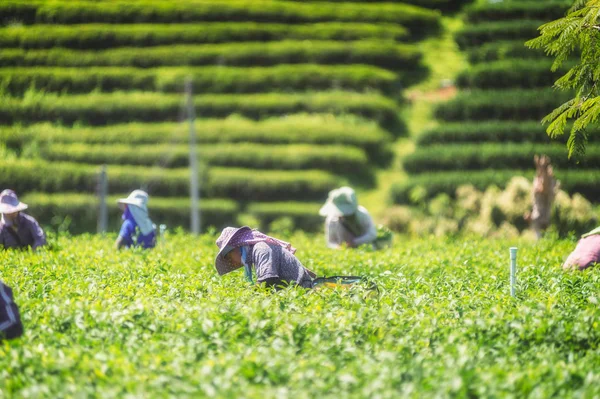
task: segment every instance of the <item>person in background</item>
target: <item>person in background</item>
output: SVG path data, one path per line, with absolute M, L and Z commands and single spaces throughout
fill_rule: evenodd
M 600 227 L 597 228 L 583 235 L 576 245 L 576 247 L 563 264 L 563 270 L 583 270 L 600 262 Z
M 154 226 L 148 214 L 147 204 L 148 202 L 148 194 L 142 190 L 134 190 L 127 198 L 119 199 L 118 203 L 123 212 L 122 218 L 123 222 L 117 239 L 115 245 L 117 249 L 124 247 L 128 248 L 132 246 L 140 246 L 145 249 L 155 247 L 156 243 L 156 235 Z
M 23 334 L 23 327 L 17 305 L 13 302 L 13 294 L 11 288 L 6 285 L 0 280 L 0 342 L 5 339 L 11 339 L 19 337 Z
M 540 156 L 534 155 L 534 162 L 536 169 L 536 174 L 533 180 L 532 203 L 532 210 L 524 215 L 524 219 L 529 223 L 536 235 L 537 239 L 541 238 L 544 231 L 550 226 L 552 206 L 555 198 L 559 190 L 560 184 L 556 179 L 553 173 L 553 169 L 551 165 L 551 159 L 545 155 Z
M 366 209 L 358 204 L 355 192 L 351 187 L 343 187 L 330 191 L 327 201 L 319 211 L 320 215 L 326 217 L 325 224 L 325 236 L 328 248 L 339 248 L 344 244 L 349 247 L 355 248 L 363 244 L 374 243 L 377 237 L 377 229 L 370 215 Z
M 24 210 L 28 208 L 28 205 L 20 202 L 16 194 L 13 190 L 7 189 L 0 193 L 0 212 L 2 215 L 0 222 L 0 246 L 7 248 L 16 248 L 23 249 L 31 247 L 34 250 L 46 244 L 46 238 L 43 230 L 34 218 L 22 212 Z
M 216 241 L 219 251 L 215 259 L 215 268 L 220 276 L 243 267 L 248 281 L 253 282 L 253 277 L 252 267 L 254 267 L 257 282 L 276 289 L 289 285 L 296 285 L 306 288 L 312 288 L 312 284 L 315 274 L 304 267 L 300 261 L 294 256 L 296 249 L 288 243 L 266 235 L 247 226 L 238 228 L 226 227 Z

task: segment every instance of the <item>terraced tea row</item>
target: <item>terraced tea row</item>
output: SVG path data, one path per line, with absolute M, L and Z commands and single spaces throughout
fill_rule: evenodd
M 112 93 L 95 93 L 80 95 L 60 95 L 36 93 L 20 98 L 6 96 L 0 97 L 0 121 L 5 124 L 23 123 L 28 124 L 40 121 L 61 121 L 66 124 L 78 122 L 94 125 L 103 125 L 137 121 L 154 122 L 174 121 L 180 119 L 182 108 L 182 96 L 152 92 L 114 92 Z M 340 91 L 329 92 L 248 94 L 240 95 L 203 95 L 194 97 L 194 105 L 199 115 L 210 118 L 226 117 L 234 113 L 253 119 L 261 119 L 272 116 L 305 112 L 324 113 L 331 113 L 339 115 L 352 114 L 375 121 L 398 136 L 406 132 L 398 115 L 397 105 L 393 100 L 374 93 L 360 93 Z
M 454 122 L 441 124 L 437 127 L 427 130 L 420 134 L 416 140 L 419 145 L 423 146 L 446 143 L 451 145 L 457 143 L 502 143 L 511 142 L 516 143 L 520 142 L 527 143 L 542 143 L 546 144 L 552 142 L 548 136 L 543 125 L 537 121 L 517 121 L 489 120 L 480 122 Z M 600 136 L 597 129 L 591 128 L 589 131 L 589 140 L 596 143 L 600 141 Z M 565 135 L 555 139 L 560 142 L 566 142 L 567 138 Z
M 200 203 L 201 216 L 203 225 L 210 226 L 223 227 L 235 221 L 240 213 L 256 218 L 265 228 L 274 221 L 283 217 L 290 218 L 296 227 L 308 231 L 318 231 L 322 226 L 323 219 L 317 214 L 322 203 L 302 202 L 278 202 L 240 204 L 230 199 L 223 198 L 215 199 L 203 199 Z M 98 199 L 95 195 L 71 193 L 52 194 L 31 192 L 22 197 L 23 201 L 29 204 L 37 219 L 44 225 L 56 225 L 56 220 L 65 221 L 69 224 L 69 230 L 74 233 L 82 233 L 90 230 L 90 226 L 95 226 L 97 222 Z M 187 226 L 189 222 L 189 215 L 190 203 L 189 198 L 165 197 L 153 196 L 150 201 L 150 215 L 155 224 L 166 224 L 171 230 L 177 226 Z M 123 193 L 122 195 L 112 195 L 106 200 L 110 223 L 109 230 L 117 230 L 121 220 L 121 212 L 116 205 L 116 200 L 127 195 Z
M 31 89 L 49 92 L 72 93 L 85 93 L 95 90 L 106 92 L 118 90 L 137 90 L 181 93 L 184 89 L 184 83 L 187 78 L 193 79 L 194 90 L 199 93 L 248 93 L 282 91 L 305 91 L 341 89 L 360 92 L 369 91 L 378 91 L 392 97 L 400 94 L 400 82 L 397 74 L 383 69 L 364 65 L 328 65 L 300 64 L 298 65 L 280 65 L 262 68 L 260 67 L 246 68 L 215 66 L 203 67 L 171 67 L 151 69 L 142 69 L 126 67 L 56 68 L 0 68 L 0 87 L 14 95 L 20 95 Z
M 201 175 L 202 195 L 207 198 L 227 198 L 239 201 L 267 201 L 277 198 L 281 200 L 310 201 L 321 201 L 328 191 L 345 182 L 342 178 L 321 170 L 286 171 L 212 167 Z M 73 192 L 83 192 L 92 193 L 96 190 L 99 170 L 98 166 L 76 163 L 47 162 L 42 160 L 18 160 L 6 159 L 0 165 L 0 172 L 4 181 L 11 182 L 12 189 L 23 193 L 37 191 L 50 193 Z M 125 192 L 144 186 L 151 195 L 162 196 L 187 196 L 189 192 L 190 171 L 186 168 L 167 169 L 114 165 L 108 165 L 108 193 Z
M 368 159 L 363 150 L 349 146 L 311 145 L 304 144 L 286 145 L 266 145 L 258 143 L 242 143 L 234 144 L 212 144 L 199 147 L 199 159 L 207 165 L 263 169 L 280 169 L 285 170 L 318 169 L 332 171 L 344 175 L 356 175 L 365 173 L 369 171 Z M 159 166 L 165 168 L 187 167 L 189 160 L 189 145 L 91 145 L 84 143 L 75 144 L 50 144 L 39 149 L 42 158 L 53 161 L 67 161 L 91 164 L 103 164 Z
M 106 49 L 118 47 L 146 47 L 176 44 L 203 44 L 237 42 L 270 42 L 286 40 L 320 40 L 324 41 L 391 40 L 395 41 L 408 40 L 408 30 L 400 25 L 388 23 L 373 24 L 358 22 L 329 22 L 294 25 L 278 23 L 236 22 L 211 22 L 199 24 L 132 24 L 128 25 L 108 24 L 50 25 L 39 24 L 27 26 L 14 25 L 0 28 L 0 48 L 47 49 L 56 47 L 93 50 Z
M 398 71 L 405 70 L 409 71 L 418 66 L 422 55 L 415 46 L 394 43 L 389 41 L 383 42 L 366 41 L 350 42 L 322 41 L 317 42 L 303 41 L 281 41 L 265 43 L 236 43 L 197 45 L 177 45 L 140 48 L 120 48 L 96 51 L 88 51 L 57 48 L 40 50 L 6 49 L 0 52 L 0 67 L 45 66 L 80 67 L 95 66 L 126 66 L 146 68 L 164 66 L 200 66 L 205 65 L 238 66 L 266 66 L 280 64 L 309 63 L 324 64 L 368 64 Z
M 518 89 L 496 90 L 472 90 L 460 93 L 453 99 L 437 107 L 434 113 L 436 118 L 446 121 L 481 121 L 493 119 L 502 120 L 540 120 L 553 109 L 566 101 L 570 98 L 570 93 L 554 91 L 550 88 L 532 90 Z
M 544 154 L 550 157 L 555 168 L 564 169 L 576 169 L 595 168 L 600 165 L 600 145 L 589 145 L 586 157 L 580 160 L 569 159 L 566 147 L 555 143 L 544 144 L 536 143 L 509 143 L 455 144 L 451 146 L 447 143 L 422 147 L 418 149 L 413 153 L 404 158 L 403 163 L 405 170 L 410 173 L 456 170 L 471 170 L 494 169 L 498 170 L 507 169 L 519 169 L 526 170 L 532 167 L 534 155 L 539 154 Z
M 435 12 L 418 7 L 399 3 L 360 4 L 352 3 L 336 4 L 320 3 L 316 4 L 291 2 L 255 1 L 214 1 L 158 2 L 151 0 L 139 0 L 134 2 L 120 1 L 67 1 L 7 0 L 0 4 L 0 21 L 16 20 L 26 24 L 41 23 L 66 24 L 89 23 L 179 23 L 227 21 L 242 21 L 270 22 L 292 24 L 331 21 L 385 23 L 401 24 L 410 29 L 412 34 L 428 34 L 439 29 L 439 15 Z
M 518 170 L 510 169 L 502 170 L 488 169 L 476 171 L 464 171 L 460 170 L 440 172 L 436 171 L 431 173 L 426 172 L 411 176 L 406 182 L 394 184 L 391 190 L 391 198 L 396 203 L 404 203 L 419 202 L 424 199 L 431 198 L 443 193 L 453 197 L 457 188 L 462 185 L 469 184 L 480 190 L 484 190 L 488 187 L 493 185 L 503 189 L 513 176 L 524 176 L 531 180 L 535 172 L 532 167 L 525 170 Z M 583 170 L 560 170 L 555 172 L 556 177 L 561 183 L 561 189 L 571 193 L 578 193 L 592 200 L 600 197 L 600 174 L 597 169 Z

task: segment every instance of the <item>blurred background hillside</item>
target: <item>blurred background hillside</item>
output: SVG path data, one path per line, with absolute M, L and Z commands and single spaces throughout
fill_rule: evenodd
M 563 141 L 551 142 L 539 120 L 568 97 L 550 88 L 559 74 L 550 72 L 550 59 L 523 46 L 542 23 L 562 16 L 571 2 L 562 0 L 510 1 L 427 0 L 339 2 L 335 1 L 147 0 L 124 1 L 118 0 L 5 0 L 0 5 L 0 116 L 1 188 L 15 188 L 42 224 L 67 225 L 72 232 L 95 231 L 98 205 L 96 194 L 100 165 L 107 164 L 110 218 L 113 228 L 120 222 L 114 200 L 139 187 L 151 194 L 150 209 L 154 221 L 172 226 L 189 226 L 188 126 L 186 122 L 184 82 L 192 78 L 201 179 L 202 226 L 250 223 L 266 229 L 274 223 L 314 231 L 322 228 L 318 210 L 330 189 L 348 183 L 359 190 L 359 200 L 381 221 L 399 209 L 394 204 L 423 210 L 431 199 L 454 201 L 457 188 L 467 182 L 482 191 L 492 184 L 503 190 L 512 176 L 533 177 L 533 154 L 542 152 L 551 156 L 563 189 L 596 202 L 600 189 L 600 146 L 591 142 L 585 160 L 569 161 Z

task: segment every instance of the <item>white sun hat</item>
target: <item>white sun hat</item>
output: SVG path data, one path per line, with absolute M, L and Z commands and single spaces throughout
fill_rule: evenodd
M 5 214 L 9 214 L 18 212 L 27 209 L 28 205 L 24 203 L 20 202 L 16 194 L 13 190 L 7 189 L 0 193 L 0 213 Z
M 354 214 L 358 208 L 358 204 L 355 192 L 351 187 L 344 186 L 329 192 L 328 199 L 318 213 L 322 216 L 346 216 Z

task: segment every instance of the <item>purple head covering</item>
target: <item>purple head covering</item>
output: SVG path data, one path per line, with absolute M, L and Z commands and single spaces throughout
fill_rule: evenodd
M 238 228 L 230 227 L 226 227 L 216 241 L 219 251 L 215 260 L 215 266 L 220 276 L 223 275 L 241 267 L 242 266 L 234 266 L 224 259 L 225 255 L 235 248 L 247 245 L 252 245 L 260 242 L 264 242 L 281 246 L 293 254 L 296 252 L 296 248 L 292 247 L 290 243 L 280 240 L 264 234 L 247 226 Z

